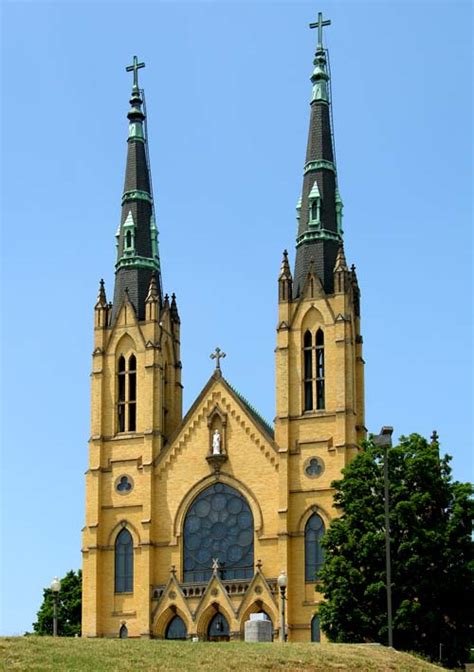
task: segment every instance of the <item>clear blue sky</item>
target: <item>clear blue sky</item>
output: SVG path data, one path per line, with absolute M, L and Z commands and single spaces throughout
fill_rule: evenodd
M 295 206 L 300 193 L 309 115 L 310 81 L 315 34 L 306 27 L 320 9 L 333 20 L 325 39 L 330 51 L 339 182 L 345 206 L 345 241 L 348 263 L 356 263 L 361 287 L 366 377 L 367 426 L 371 432 L 392 423 L 396 435 L 439 430 L 443 451 L 452 455 L 455 478 L 468 481 L 472 475 L 472 262 L 471 159 L 472 138 L 471 3 L 451 2 L 191 2 L 56 2 L 3 2 L 2 34 L 2 351 L 2 445 L 1 634 L 20 634 L 29 629 L 51 577 L 79 567 L 89 424 L 89 373 L 91 365 L 93 306 L 101 276 L 111 297 L 126 147 L 128 97 L 132 80 L 124 69 L 135 52 L 148 66 L 140 73 L 147 97 L 151 156 L 165 290 L 176 292 L 182 321 L 183 378 L 186 410 L 213 372 L 209 354 L 217 344 L 226 351 L 224 374 L 270 421 L 274 415 L 274 356 L 278 273 L 282 250 L 287 246 L 294 258 Z

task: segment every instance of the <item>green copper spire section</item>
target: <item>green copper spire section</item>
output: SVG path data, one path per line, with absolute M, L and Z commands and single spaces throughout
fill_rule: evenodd
M 158 244 L 147 143 L 146 120 L 143 91 L 138 86 L 138 70 L 146 66 L 134 56 L 132 65 L 126 67 L 127 72 L 133 72 L 133 83 L 130 101 L 130 108 L 127 115 L 129 122 L 127 144 L 127 155 L 121 219 L 117 235 L 117 253 L 115 289 L 112 320 L 114 320 L 120 308 L 126 287 L 130 300 L 135 308 L 139 320 L 145 319 L 145 303 L 151 277 L 154 274 L 157 287 L 161 290 L 161 280 Z
M 315 67 L 311 76 L 311 80 L 313 84 L 312 101 L 321 101 L 329 103 L 328 86 L 329 76 L 326 69 L 327 64 L 325 51 L 323 47 L 322 38 L 322 27 L 332 24 L 330 20 L 323 21 L 321 11 L 318 15 L 318 21 L 310 24 L 310 28 L 318 28 L 318 39 L 315 57 L 313 63 Z

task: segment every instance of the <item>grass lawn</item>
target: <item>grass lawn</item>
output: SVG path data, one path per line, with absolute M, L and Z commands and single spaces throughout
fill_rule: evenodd
M 344 671 L 349 672 L 381 671 L 408 672 L 440 671 L 440 668 L 409 655 L 378 646 L 343 645 L 333 644 L 248 644 L 240 642 L 215 643 L 170 642 L 154 640 L 89 640 L 30 636 L 0 638 L 0 670 L 7 672 L 20 670 L 33 672 L 56 670 L 63 672 L 88 672 L 125 671 L 129 672 L 180 671 L 219 672 L 272 670 L 326 672 Z

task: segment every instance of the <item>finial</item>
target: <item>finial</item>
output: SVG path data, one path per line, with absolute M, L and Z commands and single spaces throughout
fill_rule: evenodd
M 210 358 L 216 360 L 216 364 L 215 373 L 219 372 L 219 375 L 221 371 L 220 360 L 221 359 L 226 357 L 226 353 L 222 352 L 220 348 L 218 347 L 217 346 L 214 352 L 215 353 L 211 353 Z
M 96 303 L 95 308 L 106 308 L 107 306 L 107 302 L 105 290 L 105 284 L 103 279 L 100 280 L 100 281 L 98 294 Z
M 164 303 L 163 305 L 165 309 L 168 308 L 169 308 L 169 295 L 167 294 L 165 294 L 164 299 Z
M 127 72 L 133 72 L 133 91 L 139 91 L 138 82 L 138 70 L 145 67 L 145 62 L 139 63 L 138 62 L 137 56 L 133 56 L 133 64 L 125 67 Z
M 212 566 L 213 574 L 216 576 L 219 568 L 219 562 L 218 558 L 213 558 L 212 561 Z
M 323 49 L 323 27 L 326 26 L 331 25 L 331 20 L 323 20 L 322 12 L 318 12 L 318 18 L 317 22 L 311 23 L 309 25 L 310 29 L 318 28 L 318 36 L 317 49 L 318 51 Z
M 170 573 L 172 576 L 176 576 L 177 569 L 175 564 L 172 564 L 170 567 Z
M 263 564 L 261 560 L 262 559 L 259 559 L 256 564 L 257 569 L 260 571 L 261 571 Z
M 436 430 L 433 430 L 433 431 L 430 438 L 431 438 L 431 444 L 438 443 L 439 441 L 439 436 Z

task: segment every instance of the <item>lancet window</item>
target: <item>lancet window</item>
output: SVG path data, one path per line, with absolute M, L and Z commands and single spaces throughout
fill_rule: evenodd
M 316 409 L 321 410 L 325 408 L 325 374 L 324 351 L 324 332 L 319 328 L 316 333 L 313 341 L 313 336 L 309 330 L 306 331 L 303 338 L 303 382 L 304 410 L 308 411 Z
M 321 543 L 325 530 L 323 520 L 317 513 L 313 513 L 307 522 L 305 528 L 305 580 L 308 582 L 315 582 L 322 567 L 324 556 L 323 548 Z
M 127 361 L 122 354 L 118 361 L 117 371 L 118 383 L 118 398 L 117 409 L 118 431 L 123 432 L 128 431 L 132 432 L 136 431 L 136 409 L 137 375 L 136 357 L 132 354 Z
M 117 536 L 115 543 L 115 593 L 133 592 L 133 540 L 129 531 L 124 527 Z

